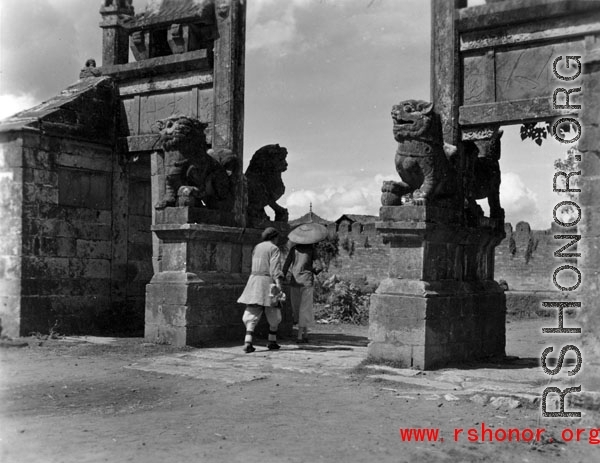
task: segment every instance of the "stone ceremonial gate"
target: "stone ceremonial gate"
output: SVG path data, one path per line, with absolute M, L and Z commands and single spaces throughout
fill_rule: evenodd
M 50 330 L 56 322 L 63 332 L 100 332 L 132 324 L 150 340 L 190 345 L 237 336 L 242 332 L 241 307 L 235 303 L 250 270 L 250 253 L 267 221 L 249 213 L 248 202 L 256 209 L 257 187 L 251 177 L 242 175 L 245 20 L 244 0 L 163 1 L 159 8 L 135 15 L 129 0 L 105 0 L 101 9 L 103 37 L 102 67 L 88 62 L 78 82 L 53 99 L 0 124 L 2 220 L 0 315 L 5 334 L 14 336 Z M 505 298 L 494 278 L 494 248 L 504 237 L 504 213 L 494 201 L 497 189 L 500 125 L 576 117 L 582 129 L 579 147 L 584 178 L 579 229 L 582 312 L 590 353 L 598 353 L 597 334 L 600 323 L 589 302 L 598 296 L 598 232 L 593 231 L 599 212 L 592 202 L 598 195 L 599 174 L 597 114 L 600 103 L 600 9 L 595 2 L 564 0 L 504 0 L 467 8 L 465 1 L 432 0 L 432 101 L 442 123 L 443 141 L 459 148 L 450 161 L 456 182 L 451 202 L 415 201 L 401 205 L 391 202 L 382 207 L 377 227 L 390 247 L 390 272 L 372 299 L 369 355 L 421 368 L 505 353 Z M 559 56 L 581 56 L 582 70 L 572 81 L 562 81 L 552 73 L 553 62 Z M 484 217 L 475 205 L 475 198 L 492 197 L 490 217 Z M 194 142 L 171 149 L 167 142 L 176 130 Z M 188 146 L 199 146 L 203 155 L 199 165 L 188 160 Z M 175 175 L 184 175 L 194 188 L 180 190 Z M 284 149 L 272 144 L 269 157 L 285 159 Z M 269 180 L 263 196 L 276 196 L 277 181 Z M 559 67 L 564 76 L 577 74 L 576 61 L 570 60 L 571 68 Z M 285 211 L 279 210 L 277 227 L 286 231 Z M 552 98 L 556 88 L 565 88 L 555 103 Z M 186 121 L 167 120 L 175 114 L 187 117 Z M 277 166 L 269 165 L 280 176 L 283 160 Z

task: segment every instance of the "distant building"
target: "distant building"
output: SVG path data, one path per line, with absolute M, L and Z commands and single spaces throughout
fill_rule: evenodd
M 365 225 L 369 224 L 373 224 L 380 219 L 378 216 L 368 215 L 348 214 L 344 214 L 335 221 L 337 230 L 341 229 L 340 228 L 349 230 L 354 229 L 361 232 Z M 355 228 L 354 224 L 359 224 Z
M 307 223 L 318 223 L 323 225 L 327 227 L 335 222 L 328 221 L 319 216 L 312 211 L 312 204 L 311 202 L 309 212 L 298 218 L 290 221 L 288 221 L 289 225 L 293 228 L 300 224 Z

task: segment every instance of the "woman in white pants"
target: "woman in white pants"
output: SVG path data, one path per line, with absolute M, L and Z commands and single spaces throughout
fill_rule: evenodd
M 283 272 L 286 276 L 289 269 L 292 273 L 290 289 L 291 303 L 295 319 L 298 321 L 298 343 L 308 343 L 308 328 L 314 326 L 313 292 L 314 280 L 314 275 L 318 274 L 322 269 L 322 264 L 318 258 L 313 244 L 297 244 L 291 248 L 283 267 Z

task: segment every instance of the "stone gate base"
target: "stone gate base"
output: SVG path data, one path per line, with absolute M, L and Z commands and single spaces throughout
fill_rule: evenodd
M 407 367 L 430 369 L 454 363 L 504 355 L 506 302 L 504 292 L 493 279 L 494 247 L 503 239 L 503 228 L 487 219 L 480 226 L 469 228 L 461 225 L 459 214 L 447 209 L 439 209 L 429 206 L 381 207 L 380 220 L 376 225 L 390 248 L 389 278 L 384 279 L 371 299 L 369 325 L 369 357 L 375 360 L 393 361 Z
M 244 288 L 250 273 L 253 247 L 259 242 L 262 230 L 198 223 L 186 223 L 195 220 L 226 222 L 228 217 L 213 217 L 214 211 L 191 208 L 168 208 L 156 214 L 156 223 L 152 229 L 157 238 L 158 262 L 159 270 L 146 287 L 145 339 L 151 342 L 165 343 L 177 346 L 201 346 L 209 342 L 235 340 L 243 341 L 245 330 L 242 320 L 244 306 L 236 302 Z M 279 333 L 285 335 L 291 334 L 292 321 L 290 311 L 283 309 L 284 319 L 280 326 Z M 264 330 L 265 320 L 264 316 L 257 330 L 258 335 Z
M 504 356 L 505 340 L 505 301 L 503 292 L 495 282 L 475 284 L 452 282 L 427 282 L 411 280 L 385 279 L 371 299 L 369 337 L 371 341 L 368 352 L 370 357 L 394 361 L 406 367 L 414 367 L 420 369 L 430 369 L 453 363 L 465 362 L 492 356 Z

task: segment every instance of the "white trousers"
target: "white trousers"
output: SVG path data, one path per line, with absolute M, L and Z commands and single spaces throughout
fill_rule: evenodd
M 312 286 L 290 286 L 290 296 L 294 319 L 298 321 L 298 327 L 310 327 L 314 326 L 314 319 L 313 296 L 314 290 Z
M 247 305 L 242 320 L 246 327 L 246 331 L 254 331 L 255 328 L 264 312 L 268 321 L 270 330 L 274 332 L 277 331 L 278 327 L 282 320 L 281 311 L 279 307 L 265 307 L 257 305 Z

